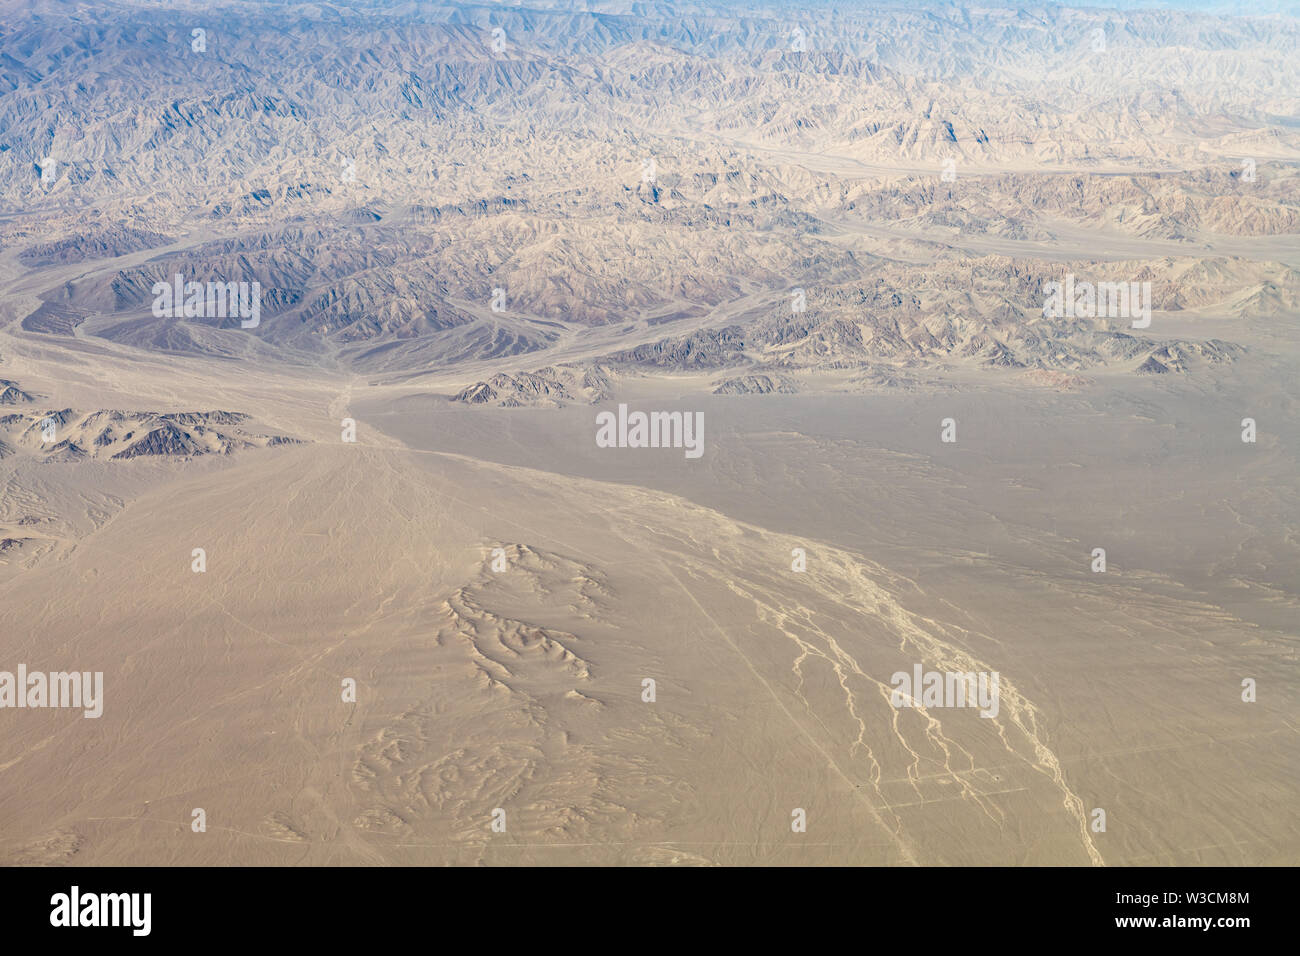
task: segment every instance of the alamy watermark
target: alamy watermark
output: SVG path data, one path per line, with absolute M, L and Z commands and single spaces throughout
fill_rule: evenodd
M 683 448 L 687 459 L 697 459 L 703 455 L 703 412 L 629 412 L 627 404 L 619 404 L 617 415 L 611 411 L 599 412 L 596 417 L 596 445 L 601 448 Z
M 155 317 L 188 318 L 241 318 L 241 328 L 256 328 L 260 322 L 261 287 L 259 282 L 185 282 L 182 275 L 176 274 L 172 283 L 156 282 L 150 290 L 155 297 L 152 306 L 152 313 Z
M 0 670 L 0 708 L 82 708 L 84 718 L 99 718 L 103 712 L 103 672 L 28 672 L 26 664 L 19 664 L 16 673 Z
M 52 927 L 130 927 L 136 937 L 148 936 L 151 931 L 151 893 L 82 893 L 78 885 L 72 885 L 69 893 L 56 893 L 50 899 L 51 906 L 50 923 Z
M 907 707 L 979 707 L 981 717 L 995 718 L 999 711 L 999 672 L 953 672 L 923 671 L 922 665 L 916 663 L 911 674 L 900 671 L 891 676 L 890 683 L 894 688 L 891 694 L 891 705 L 896 708 Z
M 1077 282 L 1073 273 L 1066 275 L 1063 282 L 1050 281 L 1044 285 L 1046 299 L 1041 313 L 1047 318 L 1094 318 L 1101 317 L 1134 319 L 1132 327 L 1138 329 L 1149 328 L 1151 321 L 1151 282 Z

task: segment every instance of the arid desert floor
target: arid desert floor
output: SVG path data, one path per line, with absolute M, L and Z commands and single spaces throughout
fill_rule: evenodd
M 83 10 L 3 7 L 0 185 L 0 671 L 102 673 L 102 709 L 0 705 L 0 865 L 1295 865 L 1300 862 L 1300 138 L 1295 18 L 1062 8 L 919 11 L 867 5 L 778 15 L 677 6 L 578 14 L 548 2 L 524 8 L 216 5 L 204 14 L 209 47 L 189 41 L 192 12 L 104 2 Z M 162 313 L 155 297 L 176 277 L 259 285 L 260 318 Z M 1050 314 L 1044 289 L 1077 280 L 1149 286 L 1148 317 Z M 996 707 L 899 704 L 894 676 L 917 673 L 997 675 Z M 631 410 L 701 422 L 700 447 L 605 447 L 599 422 Z M 1099 28 L 1112 51 L 1089 66 L 1076 55 Z

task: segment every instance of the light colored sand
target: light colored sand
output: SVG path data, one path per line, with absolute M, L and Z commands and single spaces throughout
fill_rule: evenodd
M 701 467 L 587 446 L 592 410 L 481 412 L 347 383 L 286 383 L 243 392 L 243 405 L 319 441 L 183 467 L 146 466 L 118 488 L 98 527 L 0 584 L 5 660 L 105 672 L 106 712 L 97 722 L 57 710 L 4 713 L 0 854 L 6 862 L 163 863 L 1267 863 L 1295 862 L 1300 836 L 1295 810 L 1297 669 L 1292 638 L 1261 605 L 1295 611 L 1291 505 L 1280 506 L 1289 454 L 1266 444 L 1246 494 L 1227 455 L 1182 489 L 1196 506 L 1168 533 L 1176 491 L 1133 493 L 1135 473 L 1179 474 L 1179 450 L 1150 444 L 1151 418 L 1071 395 L 1032 405 L 1013 393 L 963 395 L 963 443 L 947 462 L 919 424 L 950 398 L 794 400 L 778 405 L 702 398 L 713 444 Z M 931 668 L 1000 671 L 1003 708 L 995 721 L 966 710 L 897 711 L 888 704 L 888 675 L 919 660 Z M 1114 566 L 1103 580 L 1085 571 L 1093 539 L 1109 542 Z M 345 413 L 361 421 L 359 445 L 341 444 L 331 423 Z M 51 494 L 81 466 L 39 465 Z M 191 405 L 201 366 L 166 386 Z M 1198 552 L 1198 513 L 1224 549 Z M 1239 702 L 1239 679 L 1259 677 L 1260 703 Z M 1148 395 L 1174 417 L 1195 397 Z M 1105 807 L 1109 831 L 1090 833 L 1085 814 Z M 809 572 L 789 571 L 793 547 L 808 549 Z M 191 548 L 207 549 L 207 573 L 190 572 Z M 507 550 L 509 571 L 491 572 L 491 548 Z M 792 809 L 807 810 L 808 832 L 791 833 Z M 341 701 L 341 680 L 358 682 L 357 704 Z M 208 832 L 190 831 L 193 808 L 207 811 Z M 506 833 L 489 830 L 496 807 L 506 809 Z M 151 389 L 126 365 L 122 387 Z M 645 677 L 658 683 L 655 703 L 640 700 Z M 1100 434 L 1110 434 L 1110 464 L 1098 459 Z M 1210 523 L 1235 512 L 1244 531 Z M 1219 568 L 1211 590 L 1195 571 Z

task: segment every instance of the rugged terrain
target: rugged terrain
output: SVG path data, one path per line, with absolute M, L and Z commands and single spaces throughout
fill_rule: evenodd
M 0 708 L 0 862 L 32 864 L 1294 864 L 1300 861 L 1297 616 L 1300 606 L 1300 75 L 1296 11 L 816 3 L 761 11 L 747 4 L 92 3 L 0 2 L 0 669 L 103 671 L 105 712 Z M 1000 712 L 893 706 L 889 678 L 913 667 L 1001 675 Z M 617 408 L 702 414 L 704 453 L 598 445 L 597 415 Z M 160 312 L 154 285 L 257 283 L 261 318 Z M 1150 313 L 1048 308 L 1052 283 L 1140 288 Z

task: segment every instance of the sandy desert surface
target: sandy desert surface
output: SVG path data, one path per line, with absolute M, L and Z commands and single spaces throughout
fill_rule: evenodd
M 0 863 L 196 865 L 1293 865 L 1300 862 L 1300 179 L 1295 17 L 1283 12 L 844 6 L 762 11 L 736 7 L 302 5 L 201 7 L 4 4 L 0 10 L 0 671 L 103 673 L 102 715 L 73 708 L 0 706 Z M 601 446 L 598 417 L 620 408 L 698 416 L 702 450 Z M 260 323 L 236 315 L 158 315 L 155 289 L 180 274 L 186 281 L 260 284 Z M 893 676 L 914 670 L 998 675 L 997 709 L 897 704 Z M 1151 317 L 1046 314 L 1043 288 L 1073 280 L 1149 284 Z

